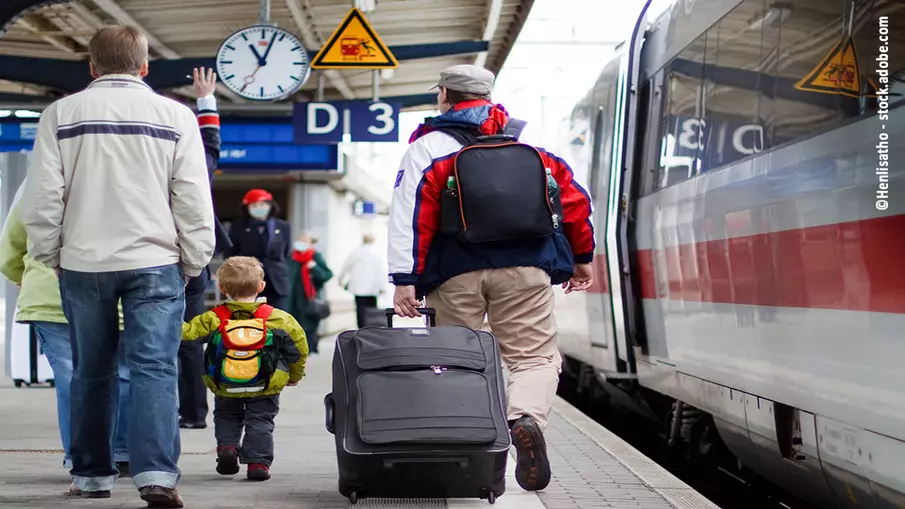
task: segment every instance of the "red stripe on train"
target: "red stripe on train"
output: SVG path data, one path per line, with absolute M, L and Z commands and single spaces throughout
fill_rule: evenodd
M 648 299 L 667 298 L 672 300 L 771 306 L 905 313 L 905 215 L 879 218 L 668 247 L 663 250 L 641 250 L 637 254 L 642 297 Z M 604 258 L 600 255 L 595 261 L 595 279 L 605 279 Z M 606 293 L 606 282 L 595 285 L 594 290 Z M 657 273 L 663 282 L 657 292 Z

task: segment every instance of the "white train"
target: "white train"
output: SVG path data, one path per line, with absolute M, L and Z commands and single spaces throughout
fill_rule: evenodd
M 612 394 L 667 423 L 671 438 L 702 448 L 710 425 L 739 461 L 762 476 L 820 507 L 905 508 L 905 107 L 905 2 L 898 0 L 677 0 L 655 19 L 642 12 L 631 39 L 619 47 L 594 86 L 572 112 L 572 167 L 592 194 L 597 241 L 596 283 L 591 292 L 558 299 L 557 318 L 566 371 L 585 385 L 590 374 Z

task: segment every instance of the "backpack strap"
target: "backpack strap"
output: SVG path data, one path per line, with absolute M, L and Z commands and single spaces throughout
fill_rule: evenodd
M 274 310 L 274 307 L 265 303 L 260 305 L 254 313 L 254 318 L 258 318 L 262 319 L 263 323 L 263 332 L 266 340 L 267 330 L 267 323 L 271 315 Z
M 444 127 L 437 130 L 446 134 L 454 139 L 465 147 L 469 146 L 475 143 L 480 134 L 475 128 L 457 127 L 453 127 Z
M 219 328 L 222 336 L 226 333 L 225 329 L 225 325 L 228 320 L 232 318 L 232 313 L 225 303 L 215 307 L 211 310 L 217 315 L 220 321 Z
M 264 319 L 265 323 L 269 318 L 275 308 L 268 304 L 265 303 L 260 305 L 254 314 L 254 318 L 260 318 Z
M 522 132 L 526 126 L 527 122 L 523 120 L 515 118 L 511 118 L 503 130 L 503 135 L 511 136 L 518 140 Z

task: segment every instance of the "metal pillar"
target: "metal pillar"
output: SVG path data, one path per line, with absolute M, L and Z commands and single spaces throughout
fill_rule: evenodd
M 378 70 L 372 70 L 372 101 L 379 101 L 379 80 L 380 78 Z
M 324 102 L 325 77 L 324 71 L 317 71 L 317 77 L 316 100 L 318 102 Z
M 12 152 L 0 154 L 0 174 L 3 178 L 0 182 L 0 216 L 4 225 L 9 210 L 16 193 L 26 176 L 30 153 Z M 12 325 L 15 319 L 16 303 L 19 294 L 17 286 L 5 280 L 3 287 L 5 299 L 5 361 L 4 370 L 5 376 L 9 377 L 11 373 L 10 369 L 11 355 L 11 342 Z
M 261 0 L 259 15 L 259 22 L 262 24 L 270 24 L 271 0 Z

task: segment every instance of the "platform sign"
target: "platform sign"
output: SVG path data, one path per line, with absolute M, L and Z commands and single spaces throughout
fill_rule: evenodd
M 367 217 L 376 215 L 376 204 L 372 202 L 360 200 L 358 200 L 352 203 L 353 215 L 357 217 Z
M 313 103 L 295 103 L 293 112 L 294 142 L 300 144 L 340 143 L 345 132 L 349 132 L 353 142 L 398 142 L 399 138 L 398 126 L 400 105 L 386 102 L 354 101 L 341 101 L 337 102 Z
M 796 89 L 803 91 L 842 95 L 848 97 L 861 98 L 862 77 L 859 72 L 858 59 L 854 43 L 851 37 L 846 37 L 830 51 L 818 65 L 807 75 L 794 85 Z M 865 95 L 869 97 L 876 97 L 877 85 L 869 78 L 867 84 L 868 89 Z
M 381 40 L 359 9 L 353 7 L 315 57 L 311 66 L 315 69 L 373 69 L 396 68 L 398 63 L 391 51 Z

